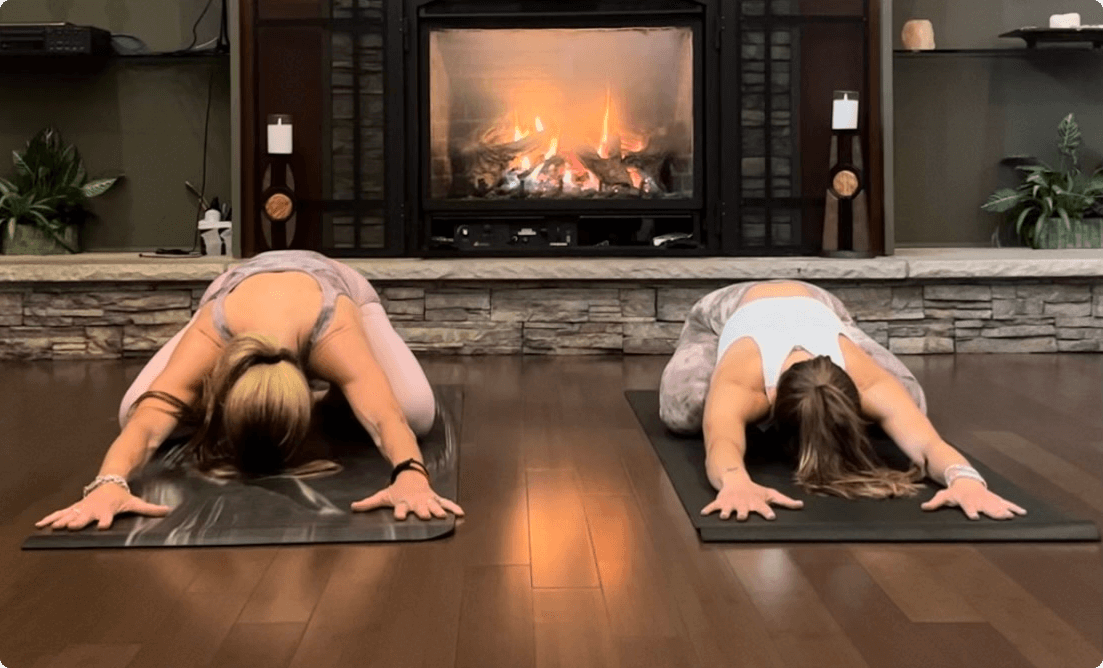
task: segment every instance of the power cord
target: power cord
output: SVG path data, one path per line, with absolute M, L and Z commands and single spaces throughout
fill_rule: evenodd
M 224 53 L 229 50 L 229 39 L 226 0 L 222 0 L 218 34 L 215 38 L 197 46 L 199 25 L 213 4 L 213 0 L 208 0 L 203 10 L 192 26 L 192 41 L 185 49 L 159 54 L 150 54 L 144 42 L 138 37 L 127 34 L 112 34 L 112 40 L 130 40 L 138 43 L 142 47 L 130 53 L 146 55 L 179 56 L 196 55 L 200 49 L 215 45 L 209 52 Z M 205 195 L 207 176 L 209 144 L 210 120 L 213 96 L 213 85 L 216 71 L 218 70 L 217 63 L 212 63 L 209 71 L 204 120 L 201 179 L 198 192 L 187 181 L 185 185 L 197 195 L 197 203 L 196 222 L 202 218 L 208 205 Z M 195 257 L 199 255 L 199 230 L 197 225 L 194 231 L 192 248 L 188 250 L 158 248 L 153 256 Z
M 112 33 L 112 40 L 116 53 L 123 55 L 137 55 L 171 57 L 179 57 L 201 55 L 207 53 L 226 53 L 229 49 L 229 43 L 228 24 L 226 10 L 226 0 L 221 1 L 221 13 L 218 36 L 200 44 L 198 42 L 198 27 L 212 6 L 214 0 L 207 0 L 202 12 L 193 24 L 191 30 L 192 38 L 188 46 L 181 49 L 163 52 L 151 52 L 143 40 L 133 35 L 122 33 Z M 138 46 L 134 48 L 124 47 L 120 49 L 118 42 L 134 41 Z
M 212 64 L 209 70 L 204 125 L 201 176 L 200 187 L 196 191 L 187 181 L 185 185 L 197 196 L 197 208 L 195 219 L 197 221 L 203 218 L 207 206 L 209 206 L 205 197 L 205 192 L 207 177 L 210 121 L 215 73 L 218 69 L 216 65 Z M 197 224 L 193 236 L 193 245 L 190 250 L 170 249 L 161 248 L 156 250 L 156 256 L 179 256 L 192 257 L 200 255 L 199 248 L 199 230 Z
M 207 0 L 207 1 L 201 13 L 197 19 L 193 24 L 192 29 L 192 42 L 186 47 L 180 51 L 188 52 L 195 48 L 198 41 L 198 35 L 197 31 L 199 25 L 209 10 L 214 0 Z M 222 25 L 220 21 L 220 29 L 219 38 L 221 38 Z

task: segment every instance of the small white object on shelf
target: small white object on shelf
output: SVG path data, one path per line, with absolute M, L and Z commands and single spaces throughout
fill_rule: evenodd
M 1058 29 L 1079 28 L 1081 24 L 1081 18 L 1079 13 L 1071 13 L 1067 14 L 1059 14 L 1051 15 L 1048 26 L 1052 29 Z
M 232 251 L 232 222 L 221 220 L 218 210 L 210 210 L 205 213 L 204 219 L 198 221 L 198 227 L 202 244 L 202 254 L 209 256 L 226 256 Z
M 850 99 L 851 92 L 842 92 L 842 99 L 836 99 L 833 101 L 832 130 L 857 130 L 859 116 L 858 111 L 858 99 Z

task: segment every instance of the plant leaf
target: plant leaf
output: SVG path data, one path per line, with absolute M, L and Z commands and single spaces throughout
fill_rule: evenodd
M 1004 213 L 1023 201 L 1023 197 L 1020 193 L 1008 188 L 1004 188 L 998 190 L 990 196 L 988 200 L 982 207 L 983 210 L 998 213 Z
M 1062 208 L 1058 210 L 1059 215 L 1064 223 L 1066 230 L 1071 231 L 1071 223 L 1070 218 L 1066 210 Z
M 1060 153 L 1072 159 L 1074 166 L 1077 161 L 1077 151 L 1080 146 L 1082 137 L 1079 127 L 1074 118 L 1074 114 L 1070 113 L 1060 123 L 1058 129 L 1058 148 Z
M 1022 226 L 1024 222 L 1027 218 L 1031 211 L 1031 208 L 1025 208 L 1018 217 L 1015 226 L 1015 230 L 1017 235 L 1022 236 Z
M 78 162 L 76 165 L 76 171 L 68 185 L 78 188 L 84 184 L 87 178 L 87 174 L 82 162 Z
M 21 174 L 29 176 L 33 176 L 35 172 L 27 162 L 25 157 L 26 156 L 15 151 L 13 151 L 13 161 L 15 168 L 17 174 Z
M 116 178 L 102 179 L 91 181 L 81 187 L 81 191 L 86 198 L 93 198 L 103 194 L 115 184 L 118 179 Z

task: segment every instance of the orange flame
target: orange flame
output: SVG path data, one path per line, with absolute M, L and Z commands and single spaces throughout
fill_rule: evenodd
M 544 155 L 544 159 L 547 160 L 556 155 L 558 149 L 559 139 L 558 135 L 552 138 L 549 149 Z
M 523 132 L 519 124 L 518 115 L 516 109 L 514 112 L 514 132 L 513 141 L 517 141 L 527 136 L 529 133 L 526 131 Z
M 611 92 L 607 85 L 605 109 L 604 113 L 602 134 L 598 149 L 598 153 L 601 158 L 606 159 L 610 157 L 608 148 L 611 101 Z

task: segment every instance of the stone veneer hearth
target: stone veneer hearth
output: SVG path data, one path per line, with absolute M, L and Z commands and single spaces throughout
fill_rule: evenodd
M 912 256 L 859 261 L 724 258 L 682 262 L 665 268 L 670 277 L 656 278 L 665 269 L 655 261 L 502 262 L 495 274 L 494 263 L 356 260 L 351 263 L 373 280 L 399 333 L 415 351 L 452 354 L 670 354 L 690 306 L 707 292 L 731 283 L 759 278 L 801 278 L 832 291 L 845 303 L 865 332 L 897 354 L 1083 352 L 1103 352 L 1103 255 L 1080 252 L 1073 265 L 1059 261 L 1040 266 L 1012 258 L 991 264 L 987 273 L 978 262 L 964 264 Z M 211 260 L 192 264 L 75 263 L 67 267 L 62 260 L 0 262 L 0 359 L 114 358 L 150 355 L 190 319 L 207 282 L 225 267 Z M 696 271 L 675 272 L 689 262 Z

